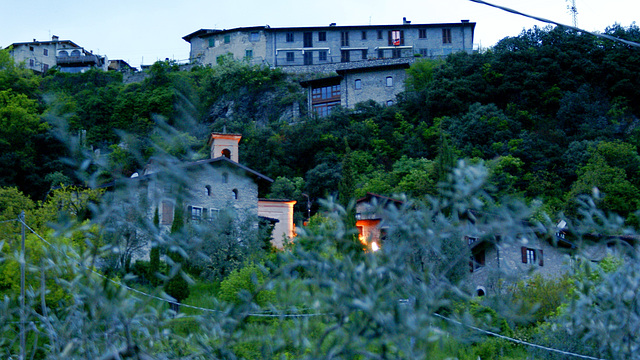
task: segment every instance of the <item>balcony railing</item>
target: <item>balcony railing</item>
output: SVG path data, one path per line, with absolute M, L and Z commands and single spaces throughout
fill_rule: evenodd
M 83 56 L 57 56 L 56 61 L 59 66 L 72 65 L 98 65 L 98 57 L 95 55 L 85 55 Z

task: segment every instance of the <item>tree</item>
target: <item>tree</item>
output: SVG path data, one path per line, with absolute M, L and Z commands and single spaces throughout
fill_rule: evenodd
M 185 260 L 180 252 L 169 249 L 167 253 L 168 257 L 172 260 L 173 264 L 172 263 L 170 278 L 165 285 L 164 289 L 167 294 L 176 300 L 176 302 L 170 302 L 171 308 L 177 313 L 179 310 L 179 303 L 188 297 L 190 293 L 189 285 L 182 272 L 181 271 L 181 265 Z M 184 209 L 181 201 L 177 201 L 174 212 L 174 217 L 171 229 L 171 237 L 181 237 L 185 236 L 184 230 Z M 181 242 L 176 239 L 177 244 Z

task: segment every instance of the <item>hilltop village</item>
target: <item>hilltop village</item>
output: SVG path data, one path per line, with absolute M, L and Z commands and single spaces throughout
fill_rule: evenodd
M 14 43 L 0 51 L 0 224 L 0 336 L 0 358 L 17 358 L 28 351 L 33 358 L 160 359 L 169 358 L 282 359 L 425 359 L 526 359 L 573 355 L 628 360 L 637 357 L 638 272 L 637 254 L 640 224 L 640 52 L 628 43 L 640 41 L 640 28 L 612 25 L 602 33 L 629 42 L 625 44 L 560 27 L 532 28 L 481 51 L 474 44 L 475 22 L 415 23 L 405 18 L 393 25 L 281 27 L 257 26 L 228 29 L 199 29 L 181 38 L 190 45 L 188 62 L 160 61 L 139 70 L 60 37 Z

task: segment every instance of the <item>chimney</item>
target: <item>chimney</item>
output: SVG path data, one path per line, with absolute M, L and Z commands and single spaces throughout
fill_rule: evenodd
M 469 23 L 469 20 L 461 20 L 462 23 Z
M 52 36 L 52 41 L 58 41 L 59 39 L 59 37 L 55 35 Z
M 336 23 L 330 23 L 329 27 L 330 26 L 336 26 Z
M 411 24 L 411 21 L 407 21 L 405 16 L 404 18 L 403 16 L 403 25 L 407 25 Z
M 226 157 L 235 162 L 239 162 L 238 150 L 239 146 L 239 142 L 241 139 L 242 135 L 240 134 L 216 133 L 212 133 L 210 138 L 209 143 L 211 150 L 211 159 L 217 158 L 222 156 Z

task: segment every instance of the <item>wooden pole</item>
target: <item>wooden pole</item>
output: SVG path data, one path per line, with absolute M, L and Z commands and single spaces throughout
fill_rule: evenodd
M 21 288 L 20 297 L 20 360 L 26 360 L 26 334 L 25 325 L 26 321 L 25 304 L 25 265 L 26 261 L 25 244 L 25 225 L 24 221 L 26 212 L 22 211 L 19 217 L 21 224 L 21 242 L 20 265 L 21 275 L 20 284 Z

